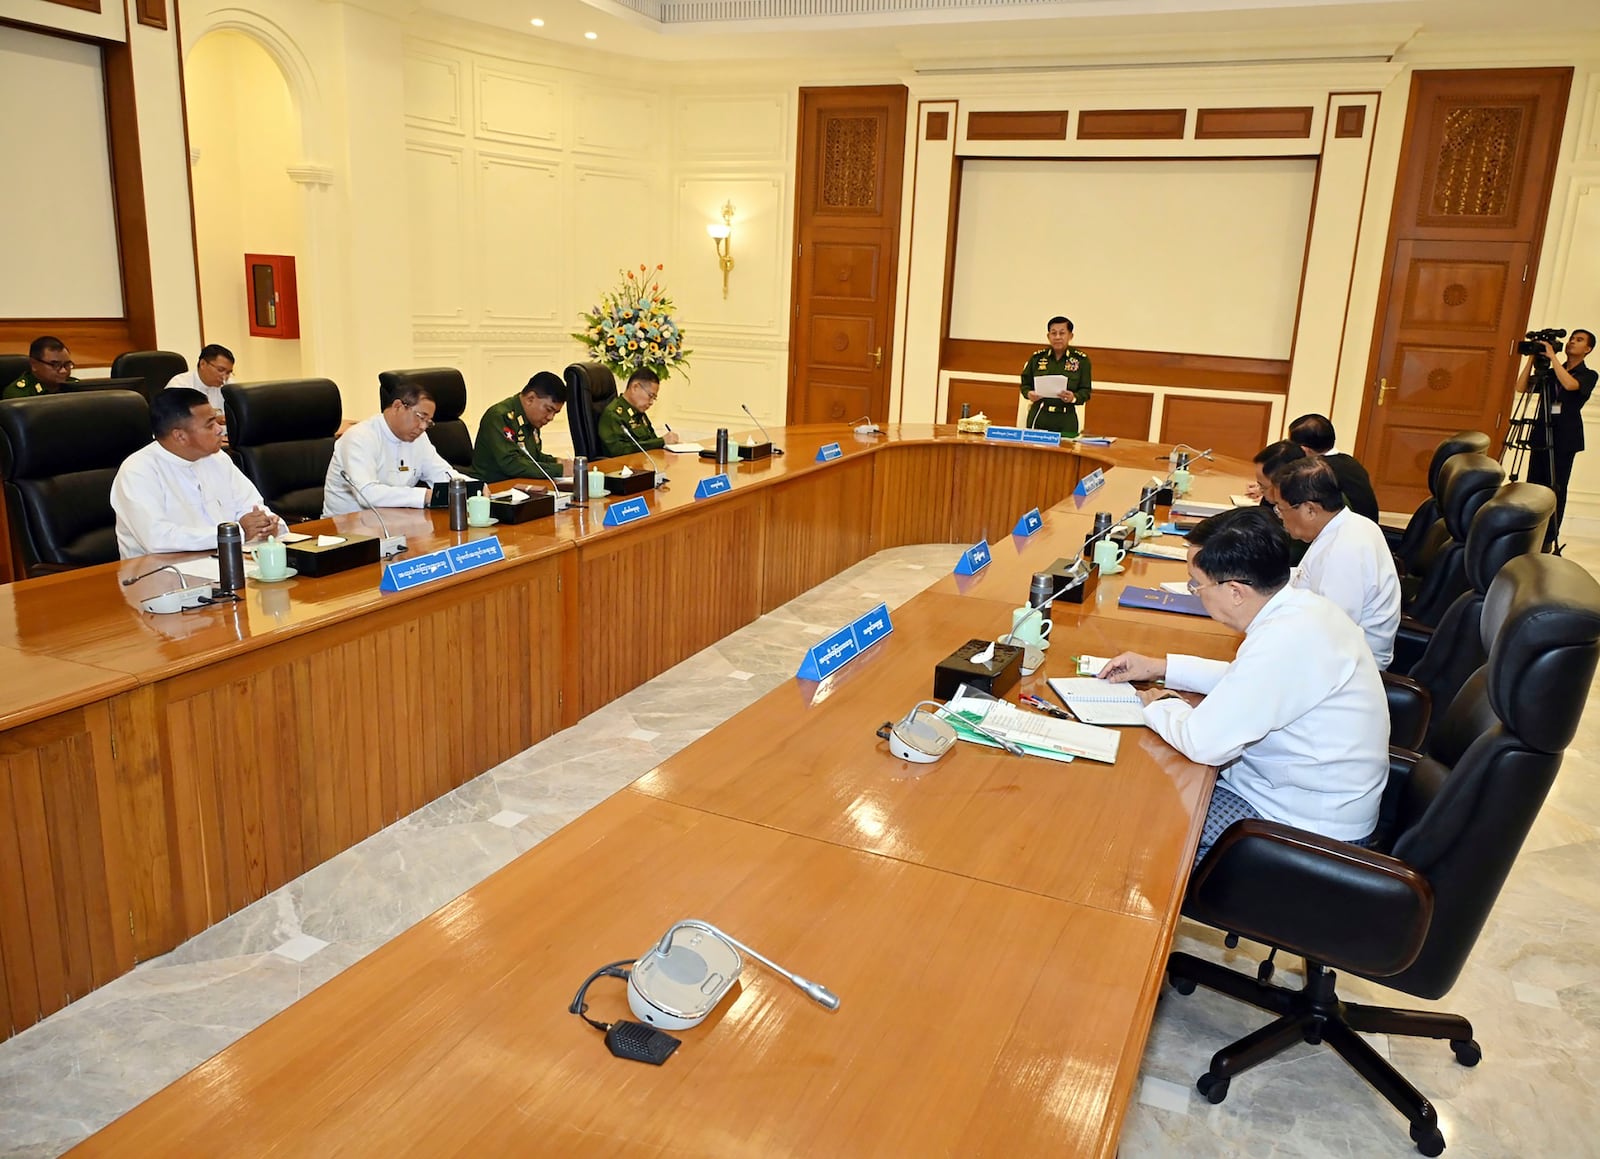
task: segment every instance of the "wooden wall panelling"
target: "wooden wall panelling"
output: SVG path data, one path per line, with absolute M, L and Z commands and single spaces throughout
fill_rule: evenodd
M 970 111 L 967 120 L 967 137 L 968 141 L 1019 140 L 1065 140 L 1067 136 L 1068 110 L 1020 110 L 1016 111 Z
M 1095 386 L 1089 402 L 1081 411 L 1084 422 L 1084 433 L 1140 440 L 1149 438 L 1154 396 L 1150 394 L 1110 390 Z
M 1225 399 L 1168 395 L 1164 403 L 1159 442 L 1186 442 L 1194 446 L 1214 448 L 1217 453 L 1248 459 L 1269 442 L 1271 404 L 1264 400 Z
M 120 844 L 115 833 L 106 832 L 115 811 L 108 716 L 103 704 L 70 711 L 5 733 L 0 740 L 0 992 L 0 1026 L 21 1030 L 133 967 Z
M 143 686 L 109 701 L 110 731 L 116 742 L 115 779 L 123 862 L 127 880 L 135 961 L 143 961 L 170 950 L 205 927 L 205 908 L 198 890 L 192 898 L 185 897 L 177 801 L 166 775 L 170 760 L 161 698 L 154 686 Z M 191 865 L 192 876 L 201 873 L 198 858 Z M 186 815 L 192 825 L 194 818 L 191 811 Z
M 1219 108 L 1198 109 L 1195 139 L 1290 139 L 1309 138 L 1315 111 L 1309 106 L 1295 107 Z
M 780 484 L 768 489 L 766 544 L 762 561 L 761 612 L 769 611 L 863 559 L 869 552 L 874 511 L 872 499 L 874 456 L 858 456 L 820 468 L 816 477 L 808 474 L 789 484 Z
M 1181 140 L 1185 134 L 1187 110 L 1182 108 L 1164 109 L 1085 110 L 1080 113 L 1076 135 L 1078 140 Z
M 75 362 L 82 366 L 109 367 L 117 355 L 135 347 L 126 319 L 22 319 L 18 320 L 0 320 L 0 352 L 25 354 L 33 339 L 45 334 L 57 336 L 66 344 Z
M 960 481 L 952 500 L 951 533 L 956 543 L 996 542 L 1009 534 L 1021 516 L 1035 506 L 1045 509 L 1070 495 L 1079 478 L 1079 456 L 1070 450 L 1009 448 L 997 454 L 998 447 L 973 445 L 958 447 L 955 477 Z
M 583 635 L 572 647 L 582 653 L 581 677 L 576 687 L 580 716 L 598 708 L 760 616 L 760 564 L 764 549 L 763 493 L 752 491 L 713 501 L 705 507 L 631 528 L 626 535 L 600 538 L 579 548 L 578 624 Z
M 133 349 L 156 349 L 155 313 L 148 224 L 144 196 L 140 142 L 135 99 L 136 89 L 131 45 L 111 41 L 102 45 L 115 215 L 122 274 L 124 313 Z
M 972 415 L 985 414 L 995 425 L 1010 425 L 1016 420 L 1022 398 L 1019 388 L 1019 382 L 1005 383 L 951 377 L 949 385 L 945 422 L 953 423 L 958 421 L 962 404 L 970 405 Z M 1022 364 L 1020 359 L 1018 365 L 1019 371 Z
M 1169 386 L 1195 390 L 1240 391 L 1287 394 L 1291 362 L 1284 360 L 1091 347 L 1086 349 L 1091 358 L 1094 382 L 1123 382 L 1151 386 Z M 1022 364 L 1039 346 L 1028 343 L 945 338 L 941 351 L 941 370 L 1019 375 Z
M 137 17 L 139 24 L 164 30 L 168 27 L 167 0 L 136 0 Z
M 875 455 L 873 489 L 876 501 L 871 551 L 908 544 L 948 542 L 953 489 L 960 484 L 955 475 L 956 446 L 946 445 L 897 448 L 893 453 Z

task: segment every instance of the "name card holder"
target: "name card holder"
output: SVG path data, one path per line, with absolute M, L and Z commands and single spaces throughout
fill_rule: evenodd
M 992 558 L 989 546 L 986 542 L 981 542 L 964 551 L 956 564 L 953 575 L 972 575 L 977 573 L 989 564 Z
M 1062 443 L 1062 436 L 1060 432 L 1037 429 L 1030 429 L 1024 428 L 1022 435 L 1022 442 L 1026 444 L 1059 447 Z
M 390 562 L 383 567 L 380 588 L 383 592 L 396 592 L 408 590 L 462 572 L 504 560 L 503 546 L 495 535 L 487 538 L 456 545 L 446 549 L 402 561 Z
M 731 481 L 728 475 L 724 473 L 702 479 L 697 485 L 694 496 L 696 500 L 707 498 L 731 491 Z
M 1042 528 L 1042 518 L 1040 510 L 1036 507 L 1021 517 L 1013 531 L 1012 535 L 1028 537 L 1034 534 Z
M 838 442 L 832 442 L 819 447 L 814 462 L 829 462 L 838 459 L 842 456 L 842 448 Z
M 646 517 L 650 514 L 649 505 L 643 497 L 636 497 L 613 503 L 607 506 L 601 525 L 608 527 L 619 527 Z
M 871 645 L 892 633 L 893 629 L 886 604 L 879 604 L 876 608 L 830 635 L 807 651 L 797 673 L 797 679 L 820 681 L 842 667 Z
M 1103 469 L 1097 469 L 1082 478 L 1074 489 L 1073 494 L 1081 498 L 1086 498 L 1105 485 L 1106 480 Z
M 1023 441 L 1023 428 L 992 425 L 985 430 L 984 437 L 986 441 L 1019 442 Z

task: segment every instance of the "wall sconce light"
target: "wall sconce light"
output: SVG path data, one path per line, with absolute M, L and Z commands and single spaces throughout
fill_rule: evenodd
M 708 224 L 706 228 L 708 235 L 713 239 L 718 258 L 718 264 L 722 274 L 724 299 L 728 298 L 728 276 L 734 266 L 734 261 L 731 256 L 731 226 L 735 213 L 735 208 L 729 199 L 722 208 L 721 215 L 723 224 Z

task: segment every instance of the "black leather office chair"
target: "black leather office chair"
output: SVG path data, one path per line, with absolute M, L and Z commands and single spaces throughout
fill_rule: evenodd
M 614 373 L 602 364 L 592 363 L 568 365 L 564 375 L 569 397 L 566 409 L 575 453 L 591 460 L 606 457 L 599 443 L 597 428 L 598 419 L 608 405 L 619 394 Z
M 1403 576 L 1425 574 L 1427 561 L 1447 539 L 1446 529 L 1437 526 L 1442 520 L 1442 491 L 1439 478 L 1444 463 L 1454 455 L 1464 453 L 1487 455 L 1491 442 L 1489 435 L 1476 431 L 1460 431 L 1440 442 L 1434 451 L 1427 474 L 1429 496 L 1417 507 L 1403 532 L 1385 527 L 1384 532 Z
M 0 354 L 0 390 L 9 385 L 28 371 L 31 365 L 28 355 L 24 354 Z
M 1409 576 L 1402 579 L 1402 612 L 1416 621 L 1434 627 L 1456 597 L 1469 588 L 1463 562 L 1465 541 L 1477 512 L 1493 496 L 1504 481 L 1504 472 L 1499 463 L 1484 455 L 1458 454 L 1446 461 L 1440 471 L 1442 524 L 1449 537 L 1428 565 L 1427 573 L 1419 580 Z
M 440 367 L 379 372 L 380 385 L 397 392 L 412 384 L 426 390 L 436 403 L 434 422 L 426 434 L 440 455 L 453 467 L 464 472 L 471 467 L 473 459 L 473 433 L 462 417 L 467 405 L 467 394 L 463 376 L 455 368 Z
M 1467 536 L 1463 558 L 1469 590 L 1457 597 L 1434 629 L 1403 617 L 1396 636 L 1394 660 L 1385 676 L 1391 708 L 1391 743 L 1424 751 L 1429 728 L 1429 703 L 1443 711 L 1469 675 L 1486 661 L 1487 656 L 1479 642 L 1478 625 L 1485 592 L 1502 567 L 1513 558 L 1539 551 L 1556 502 L 1553 490 L 1538 484 L 1519 482 L 1505 485 L 1481 507 Z M 1418 700 L 1418 686 L 1426 693 Z
M 190 369 L 184 355 L 168 351 L 134 351 L 121 354 L 114 360 L 111 369 L 111 378 L 138 378 L 144 381 L 142 392 L 148 401 L 153 401 L 156 393 L 164 388 L 174 376 L 184 373 Z
M 242 469 L 273 511 L 290 523 L 322 517 L 324 483 L 342 418 L 342 404 L 337 386 L 327 378 L 226 385 L 222 388 L 230 444 Z
M 4 476 L 11 532 L 30 576 L 118 560 L 116 521 L 110 502 L 112 483 L 124 459 L 151 441 L 149 407 L 139 393 L 124 390 L 100 393 L 47 395 L 0 402 L 0 471 Z
M 1445 1147 L 1434 1107 L 1356 1032 L 1447 1039 L 1461 1065 L 1475 1066 L 1482 1055 L 1469 1022 L 1458 1015 L 1341 1003 L 1335 991 L 1335 970 L 1344 970 L 1430 1001 L 1449 993 L 1468 957 L 1577 730 L 1600 652 L 1600 584 L 1572 560 L 1529 554 L 1508 562 L 1490 586 L 1479 627 L 1489 661 L 1461 690 L 1445 716 L 1432 757 L 1394 751 L 1380 825 L 1380 853 L 1262 820 L 1231 825 L 1192 876 L 1184 906 L 1186 916 L 1306 958 L 1306 984 L 1297 992 L 1278 988 L 1183 952 L 1169 957 L 1169 981 L 1182 994 L 1204 986 L 1278 1014 L 1277 1020 L 1216 1053 L 1197 1087 L 1214 1104 L 1225 1099 L 1232 1078 L 1300 1042 L 1326 1042 L 1408 1119 L 1418 1151 L 1433 1157 Z

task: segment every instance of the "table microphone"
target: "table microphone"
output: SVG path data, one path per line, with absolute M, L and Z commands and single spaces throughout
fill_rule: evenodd
M 382 536 L 380 543 L 380 558 L 386 558 L 406 552 L 408 548 L 406 537 L 402 535 L 391 535 L 382 516 L 376 507 L 366 500 L 361 487 L 357 485 L 347 470 L 341 465 L 339 469 L 340 475 L 350 486 L 359 506 L 375 515 L 380 525 Z
M 636 447 L 650 462 L 654 469 L 655 479 L 655 486 L 659 488 L 665 485 L 668 481 L 667 477 L 661 470 L 659 465 L 650 452 L 643 447 L 629 429 L 627 424 L 623 423 L 622 428 L 629 439 Z
M 775 445 L 769 433 L 756 417 L 745 404 L 741 403 L 741 408 L 752 420 L 761 432 L 769 444 L 773 444 L 772 454 L 776 456 L 782 456 L 785 452 Z
M 681 928 L 687 927 L 701 929 L 719 938 L 758 961 L 794 984 L 816 1002 L 829 1010 L 838 1010 L 840 999 L 824 986 L 786 969 L 750 947 L 708 923 L 693 918 L 675 923 L 658 942 L 653 952 L 664 955 L 671 949 L 673 935 Z
M 570 505 L 571 499 L 562 492 L 557 482 L 542 466 L 537 459 L 527 448 L 524 441 L 520 440 L 516 444 L 538 471 L 550 484 L 556 507 L 558 511 Z
M 884 431 L 871 419 L 870 415 L 866 415 L 857 420 L 853 420 L 854 433 L 860 435 L 881 435 Z

